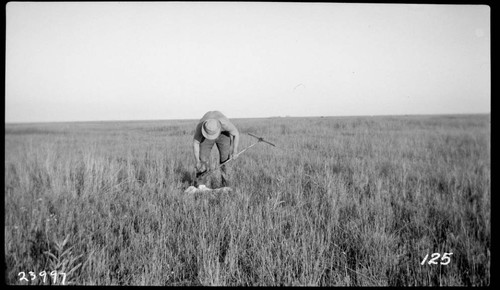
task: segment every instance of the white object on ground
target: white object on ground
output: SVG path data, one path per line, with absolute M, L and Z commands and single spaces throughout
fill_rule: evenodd
M 204 185 L 199 185 L 197 189 L 195 186 L 190 186 L 183 192 L 186 194 L 192 194 L 198 192 L 213 192 L 217 193 L 226 192 L 230 192 L 233 190 L 229 187 L 225 187 L 214 189 L 209 188 Z
M 208 191 L 212 191 L 212 189 L 205 186 L 205 185 L 202 184 L 197 187 L 199 188 L 197 188 L 194 186 L 189 186 L 185 191 L 185 193 L 194 193 L 198 191 L 204 192 Z
M 213 190 L 209 188 L 202 184 L 198 186 L 198 190 L 205 191 L 206 191 Z
M 185 191 L 184 193 L 187 194 L 191 194 L 196 192 L 197 188 L 194 186 L 189 186 Z

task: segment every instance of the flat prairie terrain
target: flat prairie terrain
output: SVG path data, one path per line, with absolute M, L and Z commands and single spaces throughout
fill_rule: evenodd
M 184 190 L 191 185 L 195 162 L 192 152 L 192 136 L 197 120 L 18 124 L 5 124 L 5 226 L 5 279 L 8 284 L 63 284 L 86 285 L 253 285 L 389 286 L 481 286 L 490 284 L 491 210 L 490 115 L 445 115 L 441 116 L 397 116 L 231 119 L 241 132 L 240 150 L 256 142 L 247 132 L 262 136 L 280 148 L 259 144 L 249 149 L 231 164 L 233 193 L 217 195 L 185 195 Z M 212 186 L 217 186 L 220 175 L 211 176 Z M 218 152 L 214 149 L 212 156 L 216 161 Z

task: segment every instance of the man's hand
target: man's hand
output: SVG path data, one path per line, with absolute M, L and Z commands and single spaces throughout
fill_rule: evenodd
M 198 172 L 202 172 L 206 171 L 206 167 L 204 162 L 202 162 L 199 160 L 198 160 L 196 165 L 196 169 Z
M 238 157 L 238 155 L 236 151 L 234 151 L 230 154 L 230 158 L 233 159 L 237 159 Z

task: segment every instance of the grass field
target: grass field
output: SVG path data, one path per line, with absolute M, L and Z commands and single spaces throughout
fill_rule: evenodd
M 234 193 L 215 196 L 183 195 L 184 191 L 190 184 L 195 163 L 192 152 L 192 135 L 197 120 L 32 124 L 5 124 L 5 279 L 8 284 L 61 284 L 63 275 L 55 281 L 49 275 L 44 283 L 40 271 L 66 273 L 65 284 L 88 285 L 275 285 L 402 286 L 434 285 L 473 286 L 490 285 L 491 212 L 490 115 L 450 115 L 444 116 L 355 117 L 231 119 L 241 133 L 240 150 L 256 141 L 247 132 L 263 136 L 281 148 L 260 144 L 246 151 L 231 165 Z M 435 264 L 428 264 L 435 252 L 440 255 Z M 30 270 L 39 276 L 33 280 L 29 275 Z M 218 182 L 217 175 L 212 177 L 214 185 Z M 23 271 L 29 281 L 21 280 Z

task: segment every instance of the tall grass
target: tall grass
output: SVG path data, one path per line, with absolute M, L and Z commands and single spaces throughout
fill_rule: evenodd
M 241 149 L 255 142 L 246 132 L 264 136 L 278 145 L 279 149 L 261 143 L 242 154 L 232 165 L 233 193 L 213 196 L 185 195 L 184 190 L 191 184 L 194 165 L 191 142 L 196 121 L 122 122 L 6 125 L 5 148 L 5 234 L 6 280 L 8 284 L 43 284 L 40 279 L 28 282 L 19 280 L 18 272 L 63 271 L 67 272 L 66 284 L 89 285 L 276 285 L 403 286 L 437 285 L 474 286 L 488 285 L 490 280 L 491 205 L 490 174 L 490 115 L 462 115 L 458 116 L 432 116 L 233 119 L 242 134 Z M 449 265 L 420 264 L 427 253 L 453 253 Z M 218 175 L 211 180 L 215 187 L 218 183 Z

